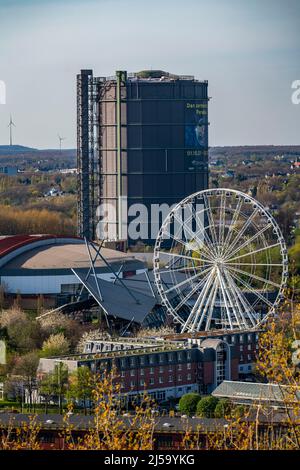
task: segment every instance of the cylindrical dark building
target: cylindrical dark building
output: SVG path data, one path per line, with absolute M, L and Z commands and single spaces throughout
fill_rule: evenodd
M 162 218 L 168 213 L 168 208 L 191 193 L 208 188 L 208 81 L 199 81 L 190 76 L 179 76 L 160 71 L 145 71 L 129 75 L 124 71 L 117 72 L 115 77 L 95 78 L 90 70 L 83 70 L 78 76 L 77 86 L 78 100 L 78 177 L 79 181 L 78 210 L 78 234 L 90 238 L 104 238 L 112 240 L 123 240 L 130 245 L 140 240 L 145 244 L 153 244 Z

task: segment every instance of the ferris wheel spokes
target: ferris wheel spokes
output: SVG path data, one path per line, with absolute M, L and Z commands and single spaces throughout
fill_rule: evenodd
M 162 226 L 155 244 L 154 255 L 154 273 L 158 291 L 167 310 L 181 326 L 183 331 L 206 331 L 213 327 L 231 329 L 253 328 L 261 323 L 262 319 L 274 311 L 282 294 L 286 281 L 288 260 L 286 247 L 279 228 L 274 220 L 259 203 L 249 196 L 238 191 L 218 188 L 199 192 L 188 197 L 172 209 Z M 171 226 L 181 221 L 182 225 L 172 234 Z M 160 276 L 170 276 L 171 281 L 166 286 Z M 188 205 L 188 217 L 182 220 L 182 212 Z M 164 249 L 165 237 L 169 239 Z

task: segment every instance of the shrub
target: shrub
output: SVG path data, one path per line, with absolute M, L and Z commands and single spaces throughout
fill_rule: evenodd
M 219 400 L 215 407 L 214 416 L 217 418 L 224 418 L 224 417 L 229 415 L 232 407 L 231 404 L 231 402 L 227 399 L 223 399 Z
M 197 406 L 197 415 L 201 417 L 203 417 L 210 418 L 214 416 L 215 409 L 217 404 L 218 404 L 218 399 L 212 396 L 202 398 L 198 403 Z
M 201 396 L 197 393 L 189 393 L 187 394 L 182 396 L 179 402 L 179 410 L 183 413 L 190 415 L 196 412 L 197 406 L 198 403 L 201 398 Z

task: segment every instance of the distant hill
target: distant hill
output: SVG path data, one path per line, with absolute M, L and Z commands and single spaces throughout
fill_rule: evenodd
M 19 145 L 11 145 L 13 146 L 7 145 L 0 145 L 0 155 L 6 155 L 10 154 L 11 155 L 19 153 L 26 153 L 30 152 L 31 153 L 37 151 L 37 149 Z
M 260 145 L 254 146 L 247 145 L 245 146 L 238 146 L 210 147 L 209 152 L 210 156 L 214 156 L 217 154 L 231 155 L 231 156 L 239 154 L 247 155 L 256 153 L 257 154 L 272 154 L 276 153 L 281 154 L 299 154 L 300 150 L 300 145 L 282 145 L 278 146 L 270 145 Z

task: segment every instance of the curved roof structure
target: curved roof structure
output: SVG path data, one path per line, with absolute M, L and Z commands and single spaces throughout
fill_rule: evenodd
M 87 268 L 90 264 L 88 253 L 83 239 L 76 237 L 69 237 L 54 235 L 19 235 L 0 238 L 0 269 L 11 270 L 18 270 L 22 269 L 31 270 L 43 269 L 47 270 L 56 269 Z M 134 257 L 118 251 L 106 248 L 102 248 L 101 252 L 106 259 L 112 263 L 121 264 L 125 262 L 135 261 Z M 100 258 L 96 263 L 96 267 L 104 267 L 105 263 Z

